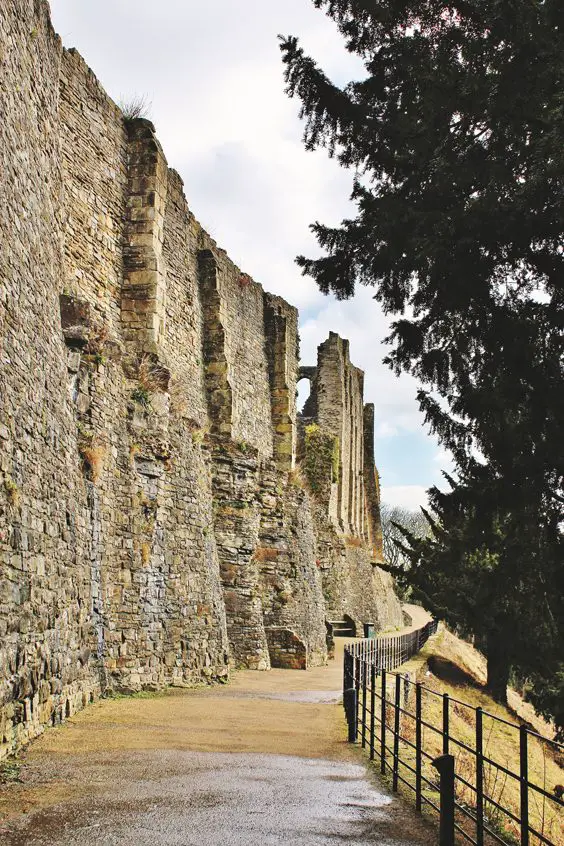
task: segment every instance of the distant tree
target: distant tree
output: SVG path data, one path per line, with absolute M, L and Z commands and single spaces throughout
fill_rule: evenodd
M 392 506 L 384 502 L 380 508 L 383 540 L 383 553 L 385 562 L 394 567 L 404 566 L 408 561 L 396 541 L 403 541 L 403 536 L 398 526 L 401 526 L 417 537 L 421 537 L 429 533 L 429 524 L 421 510 L 413 510 L 400 506 Z
M 375 286 L 375 298 L 394 316 L 388 362 L 396 372 L 409 371 L 423 384 L 417 398 L 431 428 L 453 453 L 460 482 L 449 494 L 431 496 L 436 511 L 434 537 L 412 540 L 411 574 L 421 574 L 420 586 L 446 618 L 453 615 L 488 645 L 489 687 L 502 699 L 509 668 L 519 662 L 522 672 L 531 672 L 537 697 L 542 697 L 562 652 L 562 506 L 564 499 L 563 329 L 564 325 L 564 32 L 561 0 L 486 0 L 479 2 L 432 0 L 312 0 L 337 23 L 349 51 L 363 58 L 367 76 L 342 88 L 333 84 L 292 36 L 281 41 L 288 93 L 301 99 L 307 149 L 325 146 L 343 165 L 357 170 L 352 195 L 358 214 L 335 228 L 316 223 L 312 228 L 325 255 L 297 261 L 325 292 L 349 298 L 357 282 Z M 520 633 L 512 643 L 511 624 Z

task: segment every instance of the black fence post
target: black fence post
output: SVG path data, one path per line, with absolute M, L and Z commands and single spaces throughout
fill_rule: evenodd
M 432 761 L 433 766 L 438 770 L 440 777 L 440 823 L 439 846 L 454 846 L 455 818 L 454 768 L 454 757 L 449 754 L 444 754 Z
M 345 649 L 344 654 L 343 686 L 343 692 L 353 687 L 354 682 L 353 673 L 354 675 L 353 666 L 353 658 L 348 649 Z M 344 705 L 344 698 L 343 703 Z
M 359 718 L 360 696 L 360 687 L 361 659 L 358 653 L 355 658 L 355 671 L 354 675 L 355 679 L 355 688 L 356 692 L 355 707 L 355 721 L 357 728 L 358 726 Z M 357 729 L 355 740 L 358 733 L 358 728 Z
M 366 657 L 362 663 L 362 748 L 365 748 L 366 744 L 366 733 L 367 711 L 367 683 L 368 667 Z
M 357 693 L 354 674 L 355 666 L 355 659 L 351 651 L 345 648 L 344 657 L 344 675 L 343 704 L 348 726 L 348 741 L 355 743 L 357 736 L 356 716 L 357 708 Z
M 348 728 L 348 743 L 354 743 L 357 739 L 357 721 L 356 717 L 357 713 L 357 691 L 354 686 L 344 690 L 344 705 Z
M 375 732 L 375 696 L 376 674 L 376 668 L 373 662 L 371 665 L 371 676 L 370 699 L 370 760 L 374 760 Z
M 416 759 L 415 763 L 416 769 L 416 807 L 417 811 L 421 811 L 422 805 L 422 718 L 422 687 L 420 681 L 416 685 L 416 704 L 415 708 L 416 722 Z
M 443 742 L 443 754 L 449 754 L 449 696 L 446 692 L 443 696 L 443 732 L 442 736 Z
M 393 763 L 393 781 L 392 788 L 395 793 L 398 789 L 399 761 L 399 746 L 400 724 L 401 689 L 401 676 L 396 673 L 395 680 L 395 697 L 394 728 Z
M 479 706 L 475 711 L 476 719 L 476 846 L 483 846 L 484 840 L 484 810 L 483 779 L 484 774 L 483 767 L 483 714 L 482 710 Z
M 381 773 L 385 775 L 386 759 L 386 689 L 387 685 L 386 676 L 386 669 L 383 668 L 381 672 L 382 685 L 381 690 L 381 725 L 380 748 L 380 757 Z
M 526 726 L 522 725 L 520 728 L 520 809 L 521 831 L 521 846 L 528 846 L 529 840 L 529 828 L 528 763 L 528 735 Z

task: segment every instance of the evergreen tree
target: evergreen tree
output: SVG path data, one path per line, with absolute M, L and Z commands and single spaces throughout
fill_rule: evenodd
M 562 334 L 564 319 L 564 22 L 560 0 L 312 0 L 336 22 L 350 51 L 363 58 L 367 76 L 342 88 L 333 84 L 292 36 L 281 41 L 288 93 L 301 99 L 307 148 L 323 146 L 345 166 L 356 169 L 352 195 L 357 205 L 357 216 L 332 229 L 317 222 L 312 228 L 325 254 L 320 259 L 297 259 L 324 292 L 351 297 L 357 282 L 373 286 L 385 312 L 394 316 L 388 362 L 397 371 L 411 372 L 424 385 L 417 396 L 428 423 L 454 455 L 461 483 L 443 500 L 433 491 L 439 538 L 414 540 L 417 566 L 428 575 L 436 564 L 436 587 L 424 582 L 435 609 L 449 610 L 489 645 L 490 689 L 503 698 L 509 668 L 519 662 L 524 672 L 533 672 L 525 646 L 531 642 L 538 658 L 536 696 L 561 655 L 564 624 L 558 593 L 562 586 L 562 516 L 564 465 Z M 519 651 L 512 646 L 510 628 L 537 621 L 517 639 Z M 474 595 L 487 596 L 486 613 L 475 613 Z
M 531 512 L 528 523 L 524 523 L 525 512 L 505 509 L 497 479 L 491 477 L 487 466 L 476 464 L 460 483 L 450 480 L 452 490 L 446 494 L 433 487 L 430 492 L 432 515 L 425 511 L 431 531 L 424 537 L 397 524 L 404 541 L 396 541 L 402 553 L 401 566 L 389 567 L 402 587 L 410 586 L 414 599 L 420 599 L 428 610 L 464 634 L 475 634 L 478 647 L 486 654 L 488 667 L 487 688 L 496 700 L 505 702 L 510 670 L 514 668 L 521 679 L 533 681 L 532 697 L 541 711 L 554 717 L 561 730 L 564 726 L 562 703 L 558 704 L 558 679 L 564 671 L 560 638 L 564 596 L 564 575 L 561 564 L 563 548 L 556 524 L 544 540 L 539 538 L 537 513 Z

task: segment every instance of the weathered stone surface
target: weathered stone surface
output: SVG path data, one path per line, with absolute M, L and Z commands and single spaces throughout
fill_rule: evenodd
M 333 334 L 321 348 L 317 367 L 304 370 L 314 387 L 308 413 L 339 451 L 325 500 L 313 495 L 295 470 L 300 453 L 295 395 L 299 372 L 297 310 L 243 274 L 200 226 L 188 208 L 179 174 L 169 169 L 151 123 L 125 120 L 78 53 L 64 50 L 49 21 L 48 5 L 42 0 L 4 0 L 1 25 L 0 156 L 3 201 L 0 207 L 0 432 L 0 756 L 83 707 L 107 689 L 132 690 L 224 678 L 230 667 L 311 666 L 327 660 L 325 619 L 346 614 L 355 620 L 394 624 L 402 617 L 388 577 L 378 570 L 378 496 L 368 417 L 363 420 L 362 373 L 350 364 L 347 343 Z
M 314 495 L 315 505 L 313 509 L 319 566 L 323 576 L 323 589 L 328 619 L 339 620 L 350 618 L 361 633 L 363 622 L 372 622 L 377 627 L 402 626 L 402 610 L 394 592 L 392 577 L 375 565 L 382 562 L 382 534 L 380 516 L 380 498 L 378 474 L 374 462 L 374 408 L 372 404 L 363 405 L 363 388 L 364 374 L 350 362 L 348 341 L 331 332 L 329 337 L 318 349 L 317 367 L 300 367 L 300 377 L 310 379 L 311 393 L 298 420 L 299 436 L 298 455 L 303 461 L 304 469 L 312 475 L 310 482 Z
M 273 626 L 266 629 L 266 633 L 271 657 L 272 666 L 287 669 L 305 670 L 308 666 L 308 658 L 306 645 L 295 633 L 286 628 Z

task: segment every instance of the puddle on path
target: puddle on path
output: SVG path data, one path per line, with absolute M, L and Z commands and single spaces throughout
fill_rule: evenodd
M 94 796 L 84 795 L 78 800 L 52 806 L 0 828 L 1 842 L 6 846 L 143 846 L 260 846 L 288 843 L 312 846 L 347 844 L 403 846 L 414 842 L 397 831 L 397 821 L 388 812 L 392 800 L 369 783 L 364 767 L 357 764 L 277 755 L 182 752 L 169 751 L 121 754 L 108 766 L 107 756 L 69 756 L 57 775 L 78 778 L 83 771 L 91 778 L 105 769 L 109 782 Z

